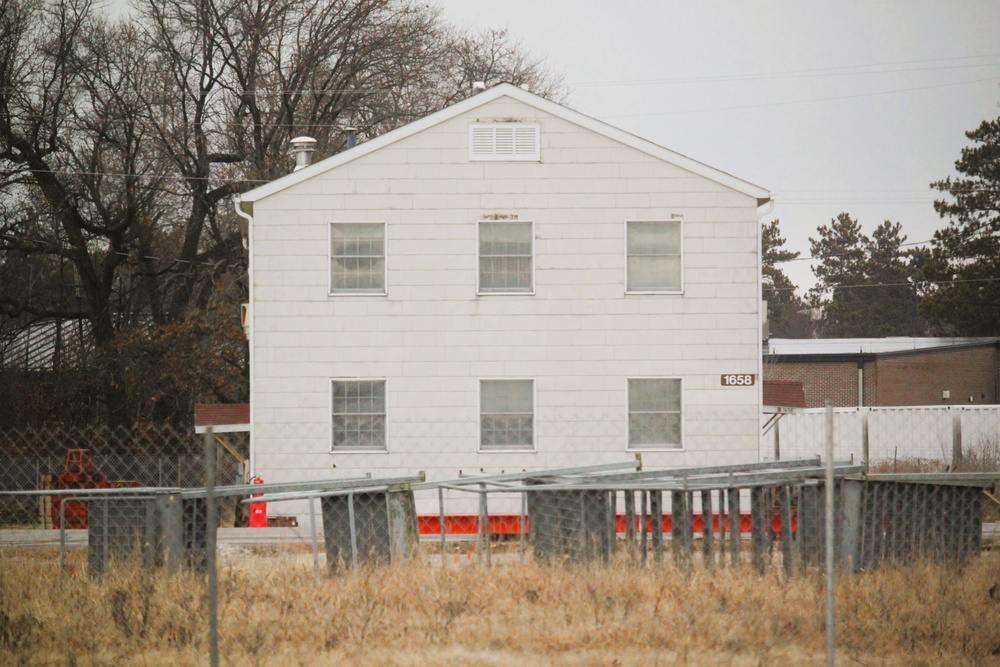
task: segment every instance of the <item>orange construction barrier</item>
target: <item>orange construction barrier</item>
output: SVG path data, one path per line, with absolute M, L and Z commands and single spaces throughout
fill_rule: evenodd
M 445 533 L 451 535 L 476 535 L 479 531 L 479 515 L 445 515 Z M 488 527 L 491 535 L 516 535 L 520 533 L 520 515 L 501 514 L 488 516 Z M 418 515 L 418 532 L 423 535 L 440 534 L 441 530 L 439 515 Z M 730 519 L 724 516 L 721 527 L 719 514 L 713 514 L 711 518 L 713 529 L 716 534 L 730 531 Z M 740 516 L 740 533 L 751 533 L 751 519 L 750 514 L 745 513 Z M 696 513 L 693 518 L 693 531 L 697 533 L 703 532 L 704 524 L 704 517 Z M 626 533 L 626 517 L 619 513 L 616 517 L 616 533 Z M 662 531 L 669 535 L 672 529 L 672 515 L 664 514 L 662 518 Z M 775 534 L 780 534 L 781 528 L 780 516 L 775 515 L 772 520 L 772 528 Z M 648 514 L 644 525 L 647 533 L 652 532 L 653 519 Z M 792 531 L 797 531 L 797 514 L 792 514 Z M 636 516 L 636 532 L 641 532 L 641 520 Z

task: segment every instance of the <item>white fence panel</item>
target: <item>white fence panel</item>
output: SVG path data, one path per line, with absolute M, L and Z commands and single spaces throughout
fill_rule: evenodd
M 961 439 L 962 449 L 966 457 L 996 457 L 1000 449 L 1000 406 L 951 407 L 947 406 L 834 408 L 834 458 L 838 460 L 852 459 L 858 462 L 865 460 L 864 426 L 867 421 L 868 458 L 871 463 L 889 463 L 902 460 L 940 463 L 943 467 L 951 464 L 954 450 L 956 426 Z M 826 410 L 821 408 L 784 415 L 761 440 L 761 460 L 775 460 L 776 444 L 780 444 L 780 458 L 785 460 L 823 455 L 825 448 Z
M 1000 444 L 1000 417 L 998 417 L 997 406 L 987 407 L 967 407 L 961 409 L 962 421 L 962 433 L 963 449 L 968 453 L 996 451 Z

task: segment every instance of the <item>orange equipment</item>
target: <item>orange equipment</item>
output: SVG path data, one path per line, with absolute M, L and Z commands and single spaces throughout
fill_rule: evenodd
M 266 503 L 262 502 L 258 502 L 250 504 L 250 510 L 249 527 L 254 528 L 268 528 L 268 523 L 267 518 Z M 264 480 L 260 476 L 256 476 L 250 481 L 254 484 L 263 484 Z M 253 494 L 253 497 L 259 497 L 263 494 Z
M 62 473 L 53 475 L 52 489 L 82 489 L 109 488 L 110 484 L 107 479 L 96 471 L 90 449 L 72 449 L 67 452 Z M 88 506 L 86 501 L 71 500 L 66 502 L 62 514 L 65 516 L 65 528 L 88 528 Z M 55 529 L 60 529 L 60 507 L 62 503 L 62 496 L 53 494 L 51 505 L 52 524 Z

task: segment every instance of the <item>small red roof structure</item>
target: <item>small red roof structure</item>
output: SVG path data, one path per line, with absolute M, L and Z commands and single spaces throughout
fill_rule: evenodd
M 781 409 L 805 408 L 806 404 L 803 383 L 798 381 L 763 380 L 763 403 L 765 412 L 792 411 Z
M 250 432 L 250 403 L 223 404 L 218 403 L 201 403 L 195 405 L 195 433 L 204 433 L 210 425 L 214 432 Z

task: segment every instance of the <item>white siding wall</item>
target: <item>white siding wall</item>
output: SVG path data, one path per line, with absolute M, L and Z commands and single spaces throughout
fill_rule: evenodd
M 254 431 L 256 472 L 270 482 L 372 473 L 381 476 L 425 470 L 431 479 L 455 478 L 459 471 L 555 467 L 627 460 L 627 378 L 643 376 L 683 377 L 684 451 L 643 452 L 645 465 L 700 465 L 756 461 L 758 453 L 758 388 L 722 388 L 720 373 L 758 373 L 757 217 L 754 199 L 521 103 L 501 99 L 469 116 L 458 117 L 255 203 L 254 229 Z M 531 296 L 477 296 L 477 220 L 493 214 L 515 215 L 535 224 L 535 294 Z M 684 295 L 625 295 L 624 220 L 668 218 L 683 215 Z M 332 221 L 384 221 L 387 225 L 387 296 L 328 296 L 328 224 Z M 333 377 L 386 378 L 390 452 L 378 454 L 330 453 L 330 382 Z M 534 378 L 536 394 L 536 454 L 478 453 L 478 379 L 504 377 Z M 467 141 L 470 122 L 515 118 L 541 123 L 541 163 L 469 162 Z

